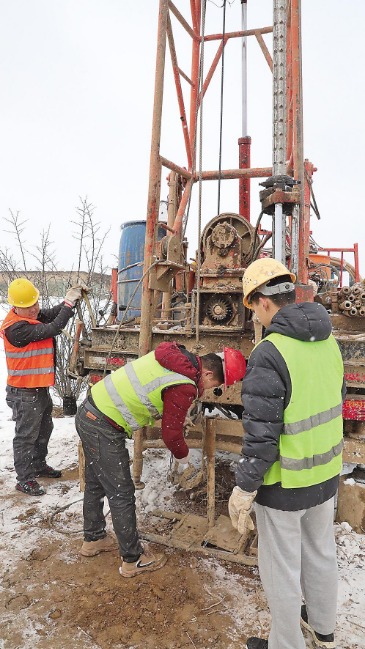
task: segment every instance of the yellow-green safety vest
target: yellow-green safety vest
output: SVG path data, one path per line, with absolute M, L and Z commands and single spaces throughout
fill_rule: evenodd
M 196 387 L 195 382 L 184 375 L 167 370 L 156 361 L 154 351 L 130 363 L 107 376 L 91 388 L 91 395 L 97 408 L 105 415 L 123 427 L 130 438 L 133 432 L 147 425 L 153 425 L 154 420 L 162 416 L 163 409 L 162 390 L 168 387 L 181 384 L 191 384 Z
M 264 476 L 264 485 L 270 485 L 280 482 L 283 488 L 307 487 L 321 483 L 339 474 L 342 466 L 343 432 L 342 407 L 343 362 L 337 342 L 332 335 L 324 341 L 305 342 L 276 333 L 268 335 L 262 342 L 269 341 L 277 348 L 286 363 L 290 376 L 292 389 L 290 401 L 284 411 L 284 427 L 279 439 L 277 459 Z

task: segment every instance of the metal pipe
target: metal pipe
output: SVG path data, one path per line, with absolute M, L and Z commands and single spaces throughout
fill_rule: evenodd
M 287 4 L 286 0 L 274 0 L 274 9 L 273 50 L 274 54 L 273 61 L 273 175 L 284 175 L 286 171 L 286 91 L 287 63 L 286 58 Z M 280 203 L 276 203 L 273 224 L 273 242 L 274 246 L 273 253 L 274 258 L 285 264 L 285 236 L 286 218 Z
M 199 35 L 198 39 L 193 40 L 192 45 L 192 56 L 191 79 L 193 84 L 191 88 L 190 99 L 190 117 L 189 128 L 191 149 L 193 153 L 192 169 L 195 169 L 196 165 L 196 148 L 194 145 L 196 136 L 197 108 L 197 104 L 199 88 L 198 89 L 199 73 L 200 44 L 200 15 L 201 7 L 200 0 L 197 0 L 195 4 L 195 11 L 192 3 L 191 6 L 193 25 L 195 20 L 196 27 L 194 27 L 195 30 Z
M 270 68 L 271 72 L 273 72 L 273 61 L 265 42 L 260 31 L 261 30 L 256 30 L 255 35 L 259 45 Z
M 177 207 L 177 175 L 175 171 L 171 171 L 169 175 L 168 186 L 169 184 L 168 211 L 168 215 L 167 228 L 170 232 L 174 233 L 173 227 L 176 215 Z M 169 290 L 163 293 L 163 300 L 161 318 L 167 318 L 167 313 L 171 307 L 171 281 L 170 283 Z
M 171 11 L 175 16 L 177 19 L 187 32 L 194 40 L 199 38 L 192 28 L 190 26 L 182 15 L 178 10 L 174 4 L 169 0 L 169 7 Z
M 180 175 L 188 180 L 193 176 L 190 172 L 162 156 L 160 156 L 160 161 L 163 166 L 171 170 L 176 172 Z
M 299 205 L 294 205 L 293 212 L 291 220 L 291 270 L 296 276 L 298 275 L 299 259 L 299 211 L 300 213 Z
M 183 129 L 183 133 L 188 163 L 188 167 L 191 168 L 192 164 L 192 155 L 190 142 L 187 122 L 184 101 L 181 83 L 176 51 L 170 17 L 168 14 L 167 23 L 167 33 L 172 64 L 179 107 L 181 124 Z
M 358 247 L 358 243 L 355 243 L 354 246 L 354 253 L 355 277 L 355 281 L 358 282 L 360 281 L 359 264 Z
M 239 177 L 239 214 L 244 217 L 250 222 L 250 176 Z M 251 138 L 247 136 L 245 137 L 239 138 L 238 142 L 239 146 L 239 164 L 240 170 L 244 169 L 248 171 L 250 167 L 250 158 Z
M 293 168 L 294 178 L 300 181 L 300 201 L 298 243 L 299 247 L 298 278 L 299 283 L 307 284 L 308 279 L 309 237 L 310 211 L 310 185 L 305 181 L 303 139 L 303 102 L 302 79 L 302 55 L 301 32 L 301 0 L 291 0 L 290 27 L 290 55 L 292 96 L 291 101 L 289 119 L 289 132 L 293 139 Z M 310 178 L 313 173 L 313 165 L 311 165 Z
M 186 207 L 190 197 L 193 184 L 193 180 L 191 178 L 187 183 L 183 194 L 180 203 L 176 216 L 175 221 L 173 226 L 175 233 L 181 235 L 183 218 L 184 216 Z
M 257 31 L 263 34 L 273 33 L 273 27 L 273 26 L 256 29 L 251 29 L 243 31 L 230 32 L 226 33 L 225 38 L 227 39 L 236 38 L 240 38 L 248 36 L 256 36 Z M 207 41 L 222 40 L 223 36 L 223 32 L 219 34 L 213 34 L 206 36 L 204 40 Z
M 142 285 L 141 314 L 141 321 L 139 343 L 139 355 L 142 356 L 150 351 L 152 335 L 151 326 L 154 292 L 149 289 L 149 273 L 147 272 L 151 265 L 155 247 L 156 229 L 159 213 L 161 174 L 161 161 L 159 156 L 161 132 L 161 124 L 163 100 L 163 90 L 166 44 L 166 30 L 168 11 L 168 0 L 160 0 L 159 9 L 157 46 L 155 81 L 155 88 L 152 129 L 149 182 L 144 259 L 144 271 L 145 275 Z
M 268 167 L 264 168 L 233 169 L 223 170 L 221 172 L 221 179 L 236 179 L 244 177 L 250 178 L 259 177 L 266 177 L 272 175 L 272 167 Z M 213 171 L 202 171 L 202 180 L 217 180 L 219 177 L 219 173 L 218 169 Z M 194 178 L 195 182 L 198 179 L 199 175 L 195 173 Z
M 247 112 L 247 36 L 243 36 L 242 39 L 242 139 L 248 135 Z M 247 29 L 247 0 L 241 0 L 241 22 L 242 30 L 244 33 Z

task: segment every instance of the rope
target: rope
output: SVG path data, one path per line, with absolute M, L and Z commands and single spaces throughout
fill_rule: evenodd
M 201 256 L 201 222 L 202 200 L 202 167 L 203 123 L 203 82 L 204 60 L 205 21 L 207 0 L 204 0 L 202 7 L 202 32 L 200 64 L 200 122 L 199 126 L 200 130 L 199 137 L 199 190 L 198 213 L 198 243 L 197 276 L 197 291 L 196 314 L 196 342 L 199 343 L 199 325 L 200 303 L 200 278 Z
M 222 50 L 222 57 L 221 80 L 221 93 L 220 116 L 220 134 L 219 157 L 219 165 L 218 188 L 217 213 L 218 216 L 220 213 L 220 205 L 221 183 L 221 173 L 222 151 L 222 141 L 223 119 L 223 108 L 224 86 L 224 65 L 225 43 L 225 33 L 226 11 L 226 0 L 224 0 L 223 9 Z

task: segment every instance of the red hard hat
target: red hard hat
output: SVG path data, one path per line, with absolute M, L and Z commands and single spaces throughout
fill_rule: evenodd
M 246 368 L 246 363 L 244 357 L 240 351 L 227 347 L 223 347 L 224 357 L 224 367 L 225 387 L 232 385 L 243 378 L 245 374 Z

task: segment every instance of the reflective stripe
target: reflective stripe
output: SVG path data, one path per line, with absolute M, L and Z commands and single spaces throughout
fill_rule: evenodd
M 155 379 L 149 383 L 143 386 L 147 393 L 153 392 L 156 389 L 166 384 L 176 381 L 181 381 L 185 383 L 190 383 L 196 385 L 194 381 L 183 375 L 178 373 L 169 373 L 169 374 Z
M 284 424 L 284 435 L 295 435 L 303 432 L 308 431 L 320 425 L 328 423 L 342 414 L 342 402 L 340 404 L 326 411 L 321 412 L 317 414 L 297 422 Z
M 53 346 L 51 347 L 43 348 L 35 350 L 24 352 L 18 351 L 20 352 L 6 352 L 6 357 L 18 359 L 19 358 L 27 358 L 37 356 L 45 355 L 53 353 L 54 349 Z
M 113 403 L 132 430 L 137 430 L 142 427 L 140 425 L 133 416 L 123 401 L 114 384 L 110 374 L 104 380 L 104 384 L 108 394 Z
M 150 414 L 154 417 L 158 417 L 160 414 L 158 410 L 155 406 L 150 400 L 146 390 L 146 386 L 142 386 L 133 367 L 132 363 L 128 363 L 124 368 L 127 376 L 138 398 L 142 404 L 146 407 Z
M 21 370 L 14 370 L 8 369 L 8 374 L 11 376 L 21 376 L 30 375 L 49 374 L 54 373 L 54 368 L 52 365 L 51 367 L 43 368 L 36 368 Z
M 292 471 L 299 471 L 307 469 L 312 469 L 313 467 L 326 465 L 327 464 L 336 457 L 339 456 L 343 448 L 344 442 L 342 438 L 338 444 L 328 451 L 322 454 L 315 455 L 312 457 L 300 459 L 293 459 L 280 456 L 280 463 L 281 469 L 284 469 Z

